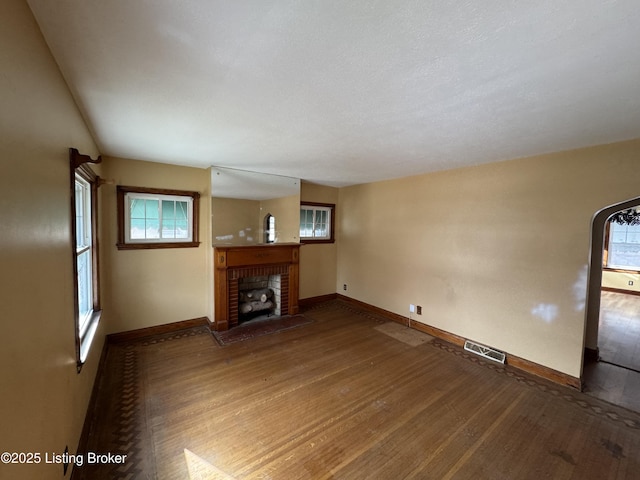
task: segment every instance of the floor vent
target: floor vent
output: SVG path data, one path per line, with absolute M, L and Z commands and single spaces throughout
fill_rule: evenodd
M 481 345 L 471 341 L 466 340 L 464 345 L 464 349 L 488 359 L 504 364 L 505 362 L 506 356 L 504 353 L 486 346 Z

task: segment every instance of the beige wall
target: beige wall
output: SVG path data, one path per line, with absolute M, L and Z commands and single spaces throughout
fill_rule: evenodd
M 263 236 L 264 228 L 263 224 L 264 218 L 269 212 L 276 218 L 276 243 L 297 243 L 299 240 L 299 231 L 300 219 L 299 214 L 300 194 L 295 195 L 260 201 L 260 213 L 259 217 L 260 227 L 260 241 L 263 241 Z
M 605 270 L 602 273 L 602 287 L 606 287 L 633 292 L 640 292 L 640 273 Z M 630 281 L 633 285 L 628 285 Z
M 103 239 L 102 250 L 104 257 L 104 311 L 109 320 L 109 333 L 125 331 L 201 317 L 211 318 L 211 301 L 212 292 L 210 170 L 108 157 L 104 161 L 103 170 L 105 178 L 113 184 L 103 186 L 103 207 L 102 222 L 107 232 Z M 199 239 L 201 243 L 198 248 L 181 248 L 138 250 L 118 250 L 115 245 L 117 240 L 116 185 L 174 189 L 200 192 Z
M 585 304 L 591 221 L 594 214 L 603 207 L 637 196 L 640 191 L 640 141 L 627 142 L 351 187 L 340 189 L 338 212 L 338 248 L 336 290 L 346 282 L 349 296 L 404 316 L 409 316 L 409 303 L 423 306 L 423 315 L 414 319 L 497 348 L 575 377 L 580 377 L 585 323 Z
M 337 243 L 331 244 L 303 244 L 300 249 L 300 298 L 302 299 L 336 293 L 337 251 Z M 300 197 L 301 201 L 338 204 L 338 188 L 316 185 L 302 181 Z M 299 212 L 297 218 L 299 228 Z
M 212 219 L 213 243 L 219 245 L 239 245 L 254 244 L 262 241 L 260 236 L 261 226 L 259 222 L 260 210 L 260 201 L 254 200 L 212 197 Z
M 24 0 L 6 0 L 0 3 L 0 166 L 0 331 L 3 341 L 0 350 L 0 373 L 2 388 L 0 396 L 0 451 L 21 452 L 62 453 L 67 445 L 72 453 L 76 451 L 95 376 L 104 338 L 104 321 L 100 326 L 85 365 L 80 374 L 76 373 L 70 204 L 70 177 L 68 147 L 77 147 L 81 153 L 97 156 L 97 149 Z M 62 466 L 43 463 L 36 465 L 7 465 L 0 462 L 0 478 L 41 479 L 62 479 Z
M 276 243 L 297 243 L 299 239 L 299 209 L 300 195 L 295 195 L 265 200 L 253 200 L 212 197 L 212 219 L 213 241 L 214 245 L 254 245 L 264 242 L 264 217 L 270 212 L 276 219 Z

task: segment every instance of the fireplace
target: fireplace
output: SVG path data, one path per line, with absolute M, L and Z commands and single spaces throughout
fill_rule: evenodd
M 256 295 L 260 291 L 259 303 L 271 302 L 276 306 L 271 312 L 272 317 L 298 314 L 299 244 L 266 244 L 249 246 L 225 246 L 215 247 L 214 255 L 215 261 L 214 279 L 215 293 L 215 320 L 212 328 L 218 331 L 223 331 L 238 325 L 245 318 L 241 312 L 242 305 L 246 309 L 247 292 L 256 291 L 251 295 Z M 255 304 L 256 308 L 263 309 L 264 305 Z M 262 301 L 262 295 L 267 297 Z
M 239 323 L 259 318 L 275 316 L 281 316 L 281 274 L 275 275 L 267 275 L 252 277 L 242 277 L 238 279 L 238 305 Z

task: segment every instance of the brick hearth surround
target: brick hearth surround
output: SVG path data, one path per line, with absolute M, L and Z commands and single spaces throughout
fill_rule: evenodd
M 218 331 L 223 331 L 238 325 L 238 279 L 246 277 L 277 275 L 281 275 L 281 316 L 298 314 L 299 272 L 299 244 L 271 244 L 267 245 L 237 246 L 214 246 L 214 308 L 215 318 L 212 327 Z

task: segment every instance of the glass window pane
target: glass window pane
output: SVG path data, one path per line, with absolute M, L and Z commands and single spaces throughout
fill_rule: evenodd
M 148 219 L 159 219 L 159 200 L 154 200 L 146 199 L 145 202 L 145 217 Z
M 145 219 L 131 219 L 130 232 L 130 238 L 135 239 L 145 239 Z
M 176 234 L 175 225 L 175 220 L 171 219 L 167 219 L 163 216 L 162 225 L 162 238 L 175 238 Z
M 84 321 L 93 308 L 92 299 L 92 287 L 91 264 L 91 250 L 88 250 L 78 255 L 77 259 L 78 281 L 78 300 L 80 325 L 81 329 Z
M 610 237 L 608 259 L 608 266 L 619 268 L 636 270 L 640 269 L 640 226 L 630 225 L 621 225 L 611 221 L 610 228 Z
M 175 213 L 176 201 L 162 200 L 162 215 L 163 221 L 166 220 L 173 220 L 175 217 Z
M 130 199 L 130 218 L 145 218 L 145 211 L 144 200 L 138 199 L 132 198 L 134 199 Z
M 175 204 L 176 214 L 175 212 L 175 217 L 177 220 L 181 220 L 186 222 L 188 219 L 188 202 L 184 201 L 176 201 Z
M 610 233 L 610 241 L 614 243 L 626 243 L 627 225 L 620 225 L 616 223 L 612 223 Z
M 80 247 L 84 246 L 84 211 L 83 200 L 84 198 L 82 185 L 76 181 L 75 186 L 75 200 L 76 222 L 76 246 Z
M 179 220 L 175 222 L 175 238 L 184 239 L 185 239 L 189 238 L 189 234 L 188 223 L 186 220 Z
M 155 218 L 147 218 L 145 228 L 145 238 L 150 239 L 155 239 L 160 238 L 160 228 L 159 219 Z M 157 210 L 156 213 L 157 215 Z

